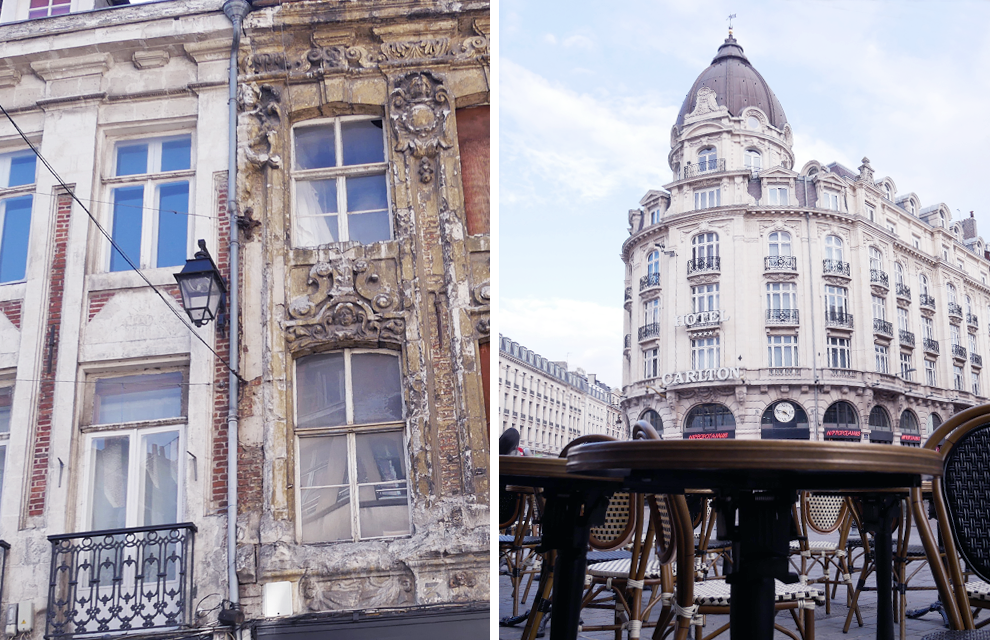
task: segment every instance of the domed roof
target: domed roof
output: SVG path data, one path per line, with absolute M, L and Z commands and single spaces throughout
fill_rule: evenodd
M 783 109 L 773 92 L 758 71 L 752 67 L 740 46 L 731 34 L 720 47 L 710 66 L 701 73 L 686 96 L 676 121 L 678 127 L 682 126 L 686 115 L 692 113 L 695 108 L 699 89 L 706 86 L 715 92 L 717 105 L 726 107 L 732 116 L 739 117 L 744 109 L 751 106 L 759 108 L 769 117 L 770 124 L 781 130 L 787 121 Z

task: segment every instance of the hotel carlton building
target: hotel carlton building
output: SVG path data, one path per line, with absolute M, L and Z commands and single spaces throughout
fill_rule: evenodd
M 983 355 L 990 355 L 990 255 L 972 216 L 954 220 L 948 204 L 926 202 L 875 171 L 866 157 L 856 169 L 813 161 L 795 167 L 793 133 L 780 102 L 730 32 L 709 67 L 701 73 L 688 92 L 671 131 L 670 182 L 647 193 L 629 214 L 629 236 L 621 246 L 625 272 L 622 412 L 626 421 L 649 420 L 665 439 L 706 438 L 842 440 L 918 446 L 948 415 L 987 400 L 988 382 L 983 373 Z

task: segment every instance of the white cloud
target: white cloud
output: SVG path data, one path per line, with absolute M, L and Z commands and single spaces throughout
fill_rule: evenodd
M 548 33 L 543 36 L 543 41 L 549 44 L 553 45 L 557 45 L 557 39 L 552 33 Z
M 588 36 L 581 34 L 576 34 L 567 38 L 563 41 L 563 45 L 567 48 L 577 48 L 589 50 L 593 50 L 595 47 L 594 41 Z
M 614 388 L 621 387 L 621 370 L 623 323 L 621 307 L 611 307 L 588 301 L 556 298 L 509 298 L 499 296 L 498 329 L 501 335 L 508 337 L 552 361 L 567 361 L 570 369 L 582 368 L 589 374 L 594 373 L 600 381 Z

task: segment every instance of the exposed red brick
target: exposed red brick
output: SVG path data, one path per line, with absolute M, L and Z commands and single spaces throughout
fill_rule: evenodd
M 0 302 L 0 309 L 12 324 L 19 329 L 21 328 L 21 318 L 22 300 L 9 300 L 11 301 Z
M 213 465 L 211 473 L 212 503 L 216 510 L 226 509 L 227 503 L 227 416 L 230 399 L 228 385 L 228 371 L 226 365 L 217 359 L 215 363 L 214 377 L 213 442 Z M 219 228 L 219 248 L 215 260 L 222 275 L 229 280 L 229 245 L 226 241 L 230 234 L 229 218 L 227 212 L 227 182 L 226 173 L 216 173 L 214 177 L 214 187 L 217 198 L 217 215 L 220 221 Z M 229 337 L 217 335 L 215 347 L 217 352 L 229 361 L 230 353 L 230 344 Z M 171 294 L 178 297 L 178 286 Z

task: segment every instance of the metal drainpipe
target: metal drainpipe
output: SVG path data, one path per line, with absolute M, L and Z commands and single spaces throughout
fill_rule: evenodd
M 806 224 L 808 243 L 807 251 L 808 251 L 809 270 L 808 274 L 809 290 L 809 302 L 811 314 L 812 352 L 814 387 L 814 393 L 815 399 L 813 411 L 815 423 L 816 440 L 819 427 L 818 413 L 819 405 L 819 382 L 817 366 L 817 350 L 816 327 L 814 305 L 813 262 L 811 254 L 812 239 L 810 221 L 810 212 L 806 210 Z M 805 199 L 805 207 L 808 207 L 807 196 L 808 198 L 807 182 L 807 178 L 801 181 L 804 183 Z
M 236 565 L 237 487 L 238 424 L 239 312 L 239 242 L 237 219 L 236 178 L 237 161 L 236 148 L 237 108 L 236 101 L 237 79 L 237 54 L 239 49 L 242 21 L 251 9 L 251 4 L 246 0 L 227 0 L 222 7 L 224 13 L 233 24 L 233 36 L 230 56 L 228 114 L 228 162 L 227 207 L 230 238 L 229 247 L 230 275 L 228 288 L 230 297 L 229 356 L 230 369 L 228 386 L 229 392 L 227 424 L 228 436 L 227 459 L 227 552 L 229 600 L 235 609 L 240 601 Z

